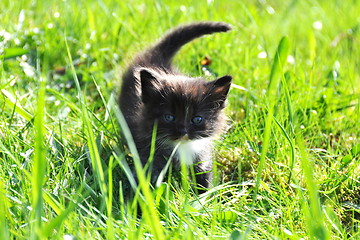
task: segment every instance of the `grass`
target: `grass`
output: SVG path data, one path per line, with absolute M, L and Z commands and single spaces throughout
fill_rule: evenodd
M 358 16 L 360 5 L 357 1 L 185 1 L 181 2 L 169 1 L 15 1 L 3 0 L 2 5 L 0 34 L 0 239 L 275 239 L 358 239 L 360 214 L 360 166 L 359 162 L 360 146 L 360 70 L 360 20 Z M 199 196 L 186 187 L 188 183 L 183 178 L 183 184 L 170 179 L 151 191 L 147 179 L 138 163 L 135 150 L 114 100 L 119 89 L 121 73 L 135 53 L 147 47 L 169 29 L 183 23 L 198 20 L 216 20 L 230 22 L 234 27 L 233 31 L 200 39 L 184 47 L 174 60 L 181 70 L 192 75 L 205 75 L 200 62 L 206 55 L 213 60 L 208 70 L 213 76 L 231 74 L 234 80 L 228 103 L 229 128 L 216 144 L 215 163 L 215 184 L 213 189 Z M 139 190 L 133 199 L 129 198 L 130 189 L 134 186 L 128 167 L 129 148 L 133 156 L 140 178 Z M 130 148 L 123 147 L 124 140 L 120 135 L 120 125 Z

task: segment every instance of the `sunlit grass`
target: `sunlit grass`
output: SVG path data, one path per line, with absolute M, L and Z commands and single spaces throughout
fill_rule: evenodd
M 2 4 L 0 33 L 0 239 L 64 239 L 64 236 L 79 239 L 346 239 L 359 239 L 360 204 L 359 200 L 360 188 L 359 142 L 360 130 L 360 71 L 360 18 L 360 4 L 355 1 L 181 1 L 14 1 L 4 0 Z M 150 188 L 147 173 L 141 167 L 132 138 L 116 103 L 121 74 L 135 53 L 147 47 L 169 29 L 183 23 L 198 20 L 226 21 L 234 26 L 231 32 L 202 38 L 184 47 L 174 59 L 181 71 L 193 75 L 205 75 L 200 62 L 206 56 L 212 60 L 206 72 L 215 76 L 229 74 L 233 76 L 235 86 L 230 91 L 227 112 L 229 119 L 228 129 L 215 145 L 215 186 L 204 194 L 197 195 L 185 175 L 190 174 L 185 167 L 180 178 L 170 177 Z M 132 163 L 135 167 L 140 182 L 138 187 L 130 169 Z M 176 175 L 169 166 L 170 175 Z

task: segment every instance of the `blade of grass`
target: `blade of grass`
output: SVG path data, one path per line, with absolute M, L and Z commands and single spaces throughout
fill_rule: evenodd
M 286 62 L 289 50 L 289 41 L 288 39 L 285 35 L 280 41 L 275 55 L 274 60 L 271 71 L 269 80 L 267 96 L 272 100 L 278 95 L 276 93 L 279 83 L 284 76 L 283 75 L 283 68 Z
M 110 113 L 109 100 L 107 103 L 105 99 L 105 98 L 102 93 L 101 89 L 96 80 L 94 76 L 92 76 L 93 83 L 95 84 L 97 91 L 98 92 L 106 111 L 105 120 L 104 118 L 105 122 L 108 118 L 110 118 L 112 126 L 115 128 L 115 124 L 116 124 L 114 120 L 113 121 L 113 117 L 112 119 Z
M 3 54 L 0 55 L 2 59 L 3 58 L 5 60 L 12 58 L 14 58 L 20 56 L 21 56 L 28 53 L 29 51 L 25 49 L 21 48 L 8 48 L 6 49 L 5 49 Z
M 72 110 L 76 113 L 82 112 L 81 111 L 77 106 L 76 104 L 75 104 L 69 99 L 62 94 L 62 93 L 50 88 L 47 88 L 46 91 L 56 96 L 58 100 L 59 99 L 65 102 L 66 102 L 66 103 L 71 109 Z
M 71 201 L 68 207 L 60 212 L 58 214 L 55 218 L 52 219 L 44 225 L 43 230 L 43 236 L 47 238 L 47 237 L 52 236 L 52 234 L 54 231 L 54 229 L 59 229 L 63 222 L 67 220 L 70 213 L 73 212 L 77 205 L 77 203 Z
M 294 135 L 294 119 L 292 105 L 291 98 L 288 86 L 288 82 L 289 82 L 291 78 L 289 73 L 284 75 L 286 76 L 282 79 L 282 84 L 286 100 L 287 107 L 288 113 L 288 117 L 290 130 L 290 134 L 288 134 L 283 126 L 275 119 L 276 122 L 283 132 L 290 145 L 291 152 L 290 161 L 290 165 L 289 178 L 288 183 L 290 183 L 292 176 L 293 171 L 295 164 L 295 156 Z
M 72 225 L 71 220 L 68 219 L 69 214 L 73 212 L 76 207 L 78 207 L 79 203 L 83 201 L 89 194 L 88 192 L 83 193 L 84 185 L 81 185 L 77 192 L 75 199 L 70 199 L 70 201 L 67 207 L 61 205 L 57 200 L 52 197 L 50 193 L 46 192 L 44 192 L 44 199 L 52 208 L 56 213 L 57 215 L 55 218 L 51 219 L 45 224 L 44 223 L 43 232 L 43 238 L 47 238 L 52 235 L 55 229 L 59 229 L 63 222 L 68 226 Z
M 8 216 L 7 211 L 7 210 L 9 206 L 5 193 L 5 189 L 3 183 L 3 182 L 0 178 L 0 227 L 1 229 L 0 234 L 0 238 L 6 240 L 6 239 L 10 239 L 9 236 L 9 231 L 6 220 L 6 216 Z
M 308 191 L 308 200 L 303 202 L 303 206 L 305 221 L 308 227 L 310 239 L 329 239 L 330 235 L 329 231 L 326 227 L 325 220 L 321 205 L 320 200 L 317 184 L 314 178 L 314 165 L 312 161 L 310 161 L 310 157 L 306 152 L 301 133 L 297 133 L 296 138 L 298 148 L 299 146 L 301 167 L 302 168 L 306 187 Z
M 294 167 L 295 159 L 295 147 L 292 137 L 291 139 L 288 133 L 287 133 L 285 129 L 278 120 L 274 117 L 274 119 L 276 123 L 281 130 L 288 142 L 289 142 L 290 146 L 291 153 L 290 158 L 290 171 L 289 178 L 288 182 L 290 182 L 292 177 L 292 172 Z
M 125 158 L 125 156 L 118 156 L 113 153 L 115 155 L 113 155 L 116 159 L 118 162 L 118 163 L 124 172 L 128 180 L 133 191 L 136 192 L 136 190 L 138 186 L 136 181 L 128 164 Z
M 34 122 L 35 137 L 34 150 L 33 164 L 32 173 L 32 194 L 31 229 L 31 238 L 36 239 L 41 238 L 41 234 L 43 207 L 43 189 L 44 179 L 46 178 L 47 160 L 46 156 L 45 133 L 45 96 L 46 82 L 41 78 L 39 91 L 37 99 L 37 104 L 38 104 Z
M 160 219 L 155 207 L 155 202 L 152 194 L 150 189 L 150 185 L 149 179 L 146 178 L 146 175 L 141 162 L 139 156 L 134 140 L 132 136 L 129 128 L 123 115 L 115 102 L 115 100 L 112 95 L 111 100 L 111 105 L 119 123 L 133 158 L 136 173 L 138 180 L 139 186 L 142 192 L 144 200 L 140 199 L 139 203 L 143 212 L 142 215 L 145 219 L 147 224 L 149 224 L 150 228 L 149 230 L 153 233 L 155 239 L 165 239 L 164 234 L 165 230 L 161 224 Z
M 253 208 L 255 203 L 260 183 L 262 172 L 265 165 L 265 161 L 267 152 L 270 146 L 270 137 L 272 126 L 273 117 L 274 111 L 274 107 L 276 102 L 278 86 L 283 75 L 283 67 L 286 61 L 288 55 L 289 47 L 289 42 L 286 36 L 281 39 L 277 49 L 271 71 L 267 93 L 268 107 L 268 111 L 267 116 L 265 122 L 265 128 L 263 136 L 261 156 L 260 154 L 260 160 L 257 172 L 255 188 L 255 192 L 253 198 Z
M 31 121 L 33 118 L 33 116 L 20 106 L 17 104 L 17 100 L 16 99 L 11 93 L 4 89 L 1 89 L 1 92 L 5 98 L 4 98 L 7 105 L 11 108 L 15 109 L 15 112 L 19 114 L 21 116 L 28 121 Z
M 179 142 L 174 148 L 174 149 L 171 154 L 166 164 L 160 173 L 158 177 L 155 185 L 156 187 L 160 186 L 164 179 L 166 174 L 167 173 L 173 158 L 176 153 L 177 150 L 180 144 Z
M 114 227 L 112 215 L 113 199 L 113 163 L 114 159 L 111 155 L 109 162 L 108 171 L 108 193 L 107 212 L 108 219 L 107 220 L 107 239 L 111 240 L 114 239 L 115 239 Z
M 82 92 L 75 68 L 73 63 L 72 58 L 67 41 L 65 36 L 65 43 L 69 61 L 73 75 L 74 80 L 76 84 L 78 97 L 79 101 L 81 107 L 82 119 L 84 123 L 85 131 L 87 138 L 87 142 L 90 156 L 92 165 L 99 185 L 102 193 L 102 195 L 105 199 L 104 203 L 107 203 L 108 193 L 107 185 L 105 179 L 102 163 L 94 134 L 93 129 L 86 107 L 86 102 Z
M 152 167 L 152 165 L 154 158 L 155 151 L 156 147 L 156 143 L 157 127 L 158 125 L 156 121 L 153 127 L 151 143 L 150 150 L 149 158 L 145 167 L 144 166 L 145 172 L 148 168 Z M 151 172 L 150 170 L 149 176 L 151 179 Z

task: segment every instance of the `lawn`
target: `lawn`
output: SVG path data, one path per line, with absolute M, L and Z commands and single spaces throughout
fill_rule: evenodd
M 0 239 L 270 239 L 360 239 L 360 231 L 360 1 L 297 1 L 263 0 L 240 1 L 236 0 L 166 1 L 57 0 L 49 1 L 1 0 L 0 18 Z M 182 48 L 174 60 L 180 70 L 194 76 L 209 74 L 212 78 L 228 74 L 233 76 L 234 83 L 230 91 L 227 110 L 228 128 L 216 143 L 214 158 L 215 175 L 214 188 L 200 196 L 194 193 L 186 177 L 179 181 L 171 177 L 156 189 L 151 189 L 145 179 L 135 197 L 129 197 L 131 189 L 127 167 L 131 163 L 131 147 L 125 146 L 126 129 L 119 127 L 123 122 L 116 103 L 122 73 L 133 56 L 154 42 L 168 30 L 178 25 L 201 20 L 226 21 L 234 27 L 231 32 L 212 35 L 194 41 Z M 211 59 L 211 65 L 200 65 L 206 57 Z

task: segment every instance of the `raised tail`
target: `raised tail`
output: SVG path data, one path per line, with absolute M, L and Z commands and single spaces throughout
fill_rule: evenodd
M 168 33 L 156 44 L 141 56 L 138 60 L 139 65 L 151 66 L 155 66 L 165 68 L 170 68 L 171 60 L 176 53 L 182 46 L 191 41 L 204 35 L 210 34 L 218 32 L 226 32 L 231 30 L 231 25 L 223 22 L 199 22 L 186 25 L 184 25 L 176 28 Z

